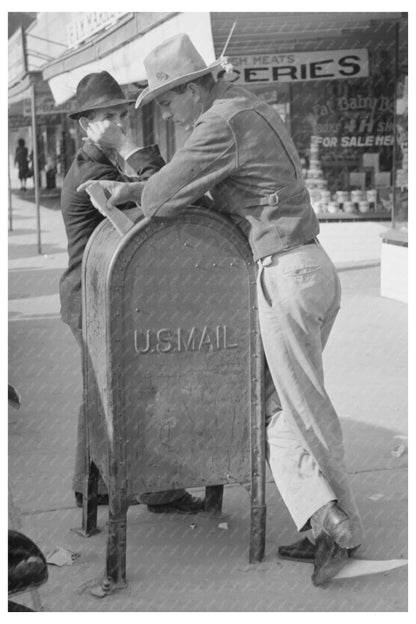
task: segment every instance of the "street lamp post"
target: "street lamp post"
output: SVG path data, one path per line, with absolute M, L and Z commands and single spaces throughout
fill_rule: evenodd
M 12 216 L 12 197 L 11 186 L 10 165 L 10 161 L 8 164 L 8 197 L 9 225 L 9 231 L 13 231 Z
M 34 182 L 35 198 L 37 222 L 37 245 L 38 253 L 42 254 L 41 235 L 40 204 L 39 175 L 38 153 L 37 136 L 36 107 L 36 98 L 35 83 L 33 82 L 31 86 L 32 129 L 33 145 L 33 170 Z

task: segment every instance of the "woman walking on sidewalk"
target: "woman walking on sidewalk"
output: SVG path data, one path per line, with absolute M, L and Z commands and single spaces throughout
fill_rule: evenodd
M 18 167 L 18 175 L 20 182 L 21 186 L 21 190 L 26 191 L 26 181 L 29 176 L 30 178 L 28 155 L 28 150 L 25 144 L 25 140 L 21 138 L 18 140 L 18 144 L 16 148 L 14 164 Z

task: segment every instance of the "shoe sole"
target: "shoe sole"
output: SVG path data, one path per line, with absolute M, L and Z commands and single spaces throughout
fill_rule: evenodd
M 315 560 L 315 558 L 314 557 L 310 558 L 295 557 L 287 555 L 283 555 L 278 552 L 278 557 L 285 560 L 297 562 L 304 563 L 314 564 Z M 351 558 L 359 547 L 360 546 L 357 546 L 350 549 L 347 549 L 348 553 L 348 558 Z

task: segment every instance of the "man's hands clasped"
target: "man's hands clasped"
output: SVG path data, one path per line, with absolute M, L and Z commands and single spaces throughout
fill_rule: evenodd
M 86 191 L 91 184 L 98 182 L 102 187 L 107 198 L 107 207 L 111 209 L 116 207 L 117 205 L 121 205 L 131 201 L 136 203 L 140 203 L 142 191 L 143 191 L 144 183 L 138 182 L 129 183 L 106 180 L 88 180 L 80 185 L 77 189 L 78 192 Z

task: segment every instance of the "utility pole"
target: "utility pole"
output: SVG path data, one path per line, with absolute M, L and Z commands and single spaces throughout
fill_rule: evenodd
M 36 96 L 35 83 L 33 82 L 31 86 L 32 123 L 33 159 L 33 173 L 34 179 L 35 199 L 37 223 L 37 245 L 38 253 L 42 254 L 41 235 L 40 203 L 39 176 L 38 151 L 37 138 L 36 106 Z

